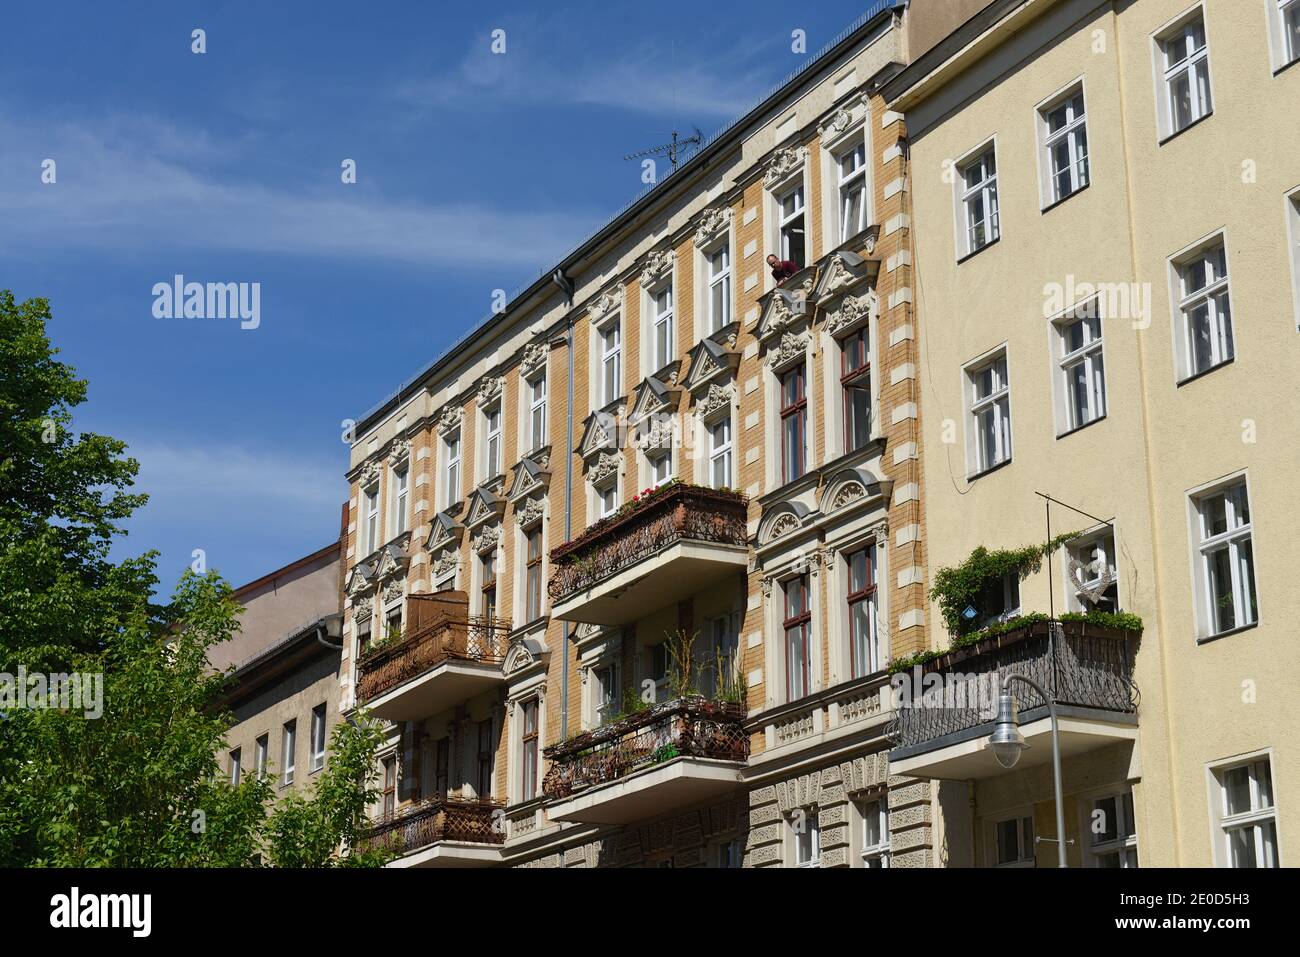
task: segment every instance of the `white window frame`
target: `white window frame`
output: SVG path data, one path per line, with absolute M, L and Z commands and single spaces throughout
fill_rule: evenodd
M 370 486 L 362 490 L 363 504 L 364 532 L 362 554 L 367 555 L 373 552 L 379 547 L 380 525 L 379 503 L 380 497 L 380 488 L 377 480 Z
M 1218 232 L 1170 258 L 1174 309 L 1177 375 L 1180 383 L 1211 372 L 1236 360 L 1236 334 L 1232 320 L 1231 264 L 1229 260 L 1226 233 Z M 1192 311 L 1203 306 L 1207 311 L 1210 328 L 1210 364 L 1199 370 L 1195 367 L 1194 332 Z M 1199 265 L 1205 269 L 1206 285 L 1194 289 L 1190 288 L 1192 269 Z M 1223 269 L 1221 276 L 1218 270 L 1217 253 L 1222 249 Z M 1226 300 L 1226 311 L 1222 309 L 1221 297 Z
M 957 214 L 957 258 L 961 260 L 996 243 L 1001 236 L 1001 212 L 998 193 L 999 179 L 996 140 L 989 140 L 955 164 L 954 189 Z M 975 224 L 971 218 L 976 198 L 983 203 L 983 218 L 977 222 L 985 227 L 985 240 L 977 246 L 975 242 Z M 985 164 L 985 176 L 973 185 L 967 183 L 967 171 L 979 164 Z M 985 162 L 990 160 L 992 172 L 988 172 L 989 164 Z
M 791 260 L 802 269 L 809 264 L 805 261 L 792 260 L 790 242 L 791 232 L 795 221 L 802 219 L 803 243 L 803 251 L 802 260 L 806 260 L 810 253 L 807 207 L 807 198 L 804 181 L 801 178 L 774 196 L 777 212 L 777 233 L 778 255 L 781 260 Z M 798 203 L 788 215 L 785 211 L 786 199 L 797 197 Z
M 547 409 L 548 389 L 546 373 L 542 373 L 530 380 L 526 380 L 528 392 L 529 414 L 528 422 L 529 434 L 528 451 L 534 452 L 546 446 L 547 437 Z
M 853 803 L 858 820 L 858 848 L 859 860 L 853 865 L 865 868 L 879 868 L 884 869 L 890 867 L 891 841 L 889 829 L 888 800 L 886 793 L 879 793 L 874 795 L 855 799 Z M 873 819 L 875 822 L 880 840 L 874 843 L 868 843 L 868 825 Z
M 1153 50 L 1157 92 L 1158 134 L 1162 143 L 1176 136 L 1213 114 L 1214 97 L 1209 55 L 1211 43 L 1203 5 L 1199 4 L 1153 34 Z M 1176 125 L 1172 86 L 1183 74 L 1187 75 L 1191 115 L 1181 126 Z M 1191 49 L 1197 24 L 1205 36 L 1205 43 L 1200 49 Z M 1182 56 L 1171 62 L 1170 57 L 1178 54 L 1180 45 Z M 1204 97 L 1198 88 L 1203 80 Z
M 282 786 L 289 786 L 294 784 L 296 755 L 296 718 L 282 724 Z
M 1041 203 L 1044 210 L 1059 203 L 1085 189 L 1091 182 L 1091 157 L 1087 118 L 1087 100 L 1084 81 L 1080 78 L 1063 91 L 1052 96 L 1035 110 L 1039 137 L 1039 158 L 1043 189 Z M 1067 192 L 1061 192 L 1057 174 L 1054 170 L 1055 149 L 1062 141 L 1066 145 L 1069 161 L 1068 171 L 1070 184 Z M 1050 128 L 1050 115 L 1062 107 L 1067 108 L 1066 124 L 1054 133 Z M 1072 106 L 1076 98 L 1082 102 L 1082 110 L 1075 113 Z
M 269 733 L 258 736 L 255 743 L 255 770 L 260 780 L 265 777 L 267 772 L 269 756 Z
M 1079 803 L 1081 844 L 1084 868 L 1102 869 L 1100 860 L 1109 855 L 1117 855 L 1120 868 L 1140 867 L 1140 859 L 1132 789 L 1125 787 L 1118 789 L 1111 789 L 1082 798 Z M 1094 815 L 1099 809 L 1100 802 L 1114 799 L 1117 819 L 1114 839 L 1101 842 L 1094 841 Z M 1138 859 L 1130 866 L 1128 859 L 1130 851 Z
M 392 469 L 393 503 L 392 525 L 393 529 L 390 539 L 402 534 L 408 529 L 409 503 L 409 466 L 403 464 Z
M 1118 535 L 1114 524 L 1098 526 L 1084 532 L 1066 544 L 1062 556 L 1066 603 L 1069 611 L 1082 613 L 1090 610 L 1081 599 L 1070 569 L 1072 558 L 1088 568 L 1100 560 L 1104 563 L 1112 578 L 1116 591 L 1116 611 L 1123 610 L 1123 598 L 1117 548 Z M 1080 584 L 1086 587 L 1100 585 L 1103 575 L 1097 573 Z
M 503 465 L 503 424 L 504 418 L 503 409 L 504 403 L 498 399 L 483 407 L 484 451 L 483 460 L 484 470 L 483 475 L 485 481 L 501 474 Z M 495 428 L 492 422 L 495 417 Z
M 1105 375 L 1105 319 L 1100 298 L 1092 298 L 1071 308 L 1050 320 L 1052 358 L 1054 365 L 1054 394 L 1056 398 L 1056 438 L 1061 438 L 1104 419 L 1108 413 L 1108 400 Z M 1076 349 L 1070 350 L 1066 331 L 1081 322 L 1087 331 L 1089 322 L 1095 322 L 1097 335 Z M 1073 387 L 1072 373 L 1081 368 L 1087 386 L 1090 416 L 1085 420 L 1076 402 L 1077 394 Z
M 450 508 L 460 501 L 463 482 L 462 468 L 463 450 L 461 431 L 457 429 L 443 437 L 444 465 L 443 471 L 446 481 L 444 501 L 445 507 Z
M 1289 192 L 1285 199 L 1285 210 L 1292 277 L 1293 301 L 1295 313 L 1296 329 L 1300 332 L 1300 187 Z
M 232 787 L 240 784 L 242 774 L 241 747 L 233 748 L 229 753 L 229 782 Z
M 803 831 L 798 830 L 797 822 L 801 817 L 797 814 L 792 814 L 787 817 L 787 824 L 790 835 L 793 866 L 797 868 L 821 868 L 821 856 L 819 810 L 813 807 L 806 807 L 802 809 Z
M 1275 74 L 1300 60 L 1300 0 L 1264 0 L 1268 11 L 1270 39 L 1270 45 L 1273 56 Z M 1288 23 L 1296 25 L 1288 28 Z
M 1198 636 L 1203 640 L 1219 637 L 1259 623 L 1259 587 L 1253 528 L 1253 508 L 1247 476 L 1243 473 L 1235 475 L 1189 494 L 1192 527 L 1194 594 L 1196 598 Z M 1230 584 L 1233 603 L 1234 625 L 1219 629 L 1211 582 L 1210 555 L 1224 548 L 1228 549 Z M 1209 535 L 1205 510 L 1208 501 L 1223 495 L 1227 530 L 1217 534 Z M 1242 548 L 1243 544 L 1248 544 L 1250 556 L 1249 581 L 1244 580 Z M 1243 496 L 1246 516 L 1250 521 L 1234 525 L 1242 508 Z M 1255 606 L 1255 618 L 1251 621 L 1248 617 L 1250 604 Z
M 648 487 L 656 488 L 672 480 L 675 475 L 673 451 L 671 445 L 665 448 L 648 450 L 645 456 L 646 462 Z
M 1209 800 L 1215 867 L 1234 868 L 1230 832 L 1250 827 L 1254 831 L 1255 867 L 1282 867 L 1280 825 L 1277 803 L 1277 781 L 1272 769 L 1272 748 L 1208 765 Z M 1228 790 L 1226 786 L 1226 774 L 1243 768 L 1247 769 L 1250 807 L 1247 811 L 1230 814 L 1228 806 Z M 1270 785 L 1267 806 L 1263 803 L 1265 796 L 1259 769 L 1261 765 L 1267 768 Z M 1274 836 L 1270 857 L 1263 835 L 1271 824 Z
M 650 367 L 646 370 L 648 374 L 652 374 L 666 367 L 673 359 L 676 353 L 675 342 L 675 292 L 673 283 L 670 279 L 652 288 L 647 290 L 648 312 L 649 321 L 647 329 L 649 347 Z M 666 305 L 661 308 L 660 301 L 662 296 Z
M 1011 461 L 1013 456 L 1013 439 L 1008 349 L 1004 344 L 968 363 L 962 371 L 966 411 L 967 458 L 968 478 L 974 478 Z M 988 460 L 981 441 L 980 418 L 986 412 L 992 412 L 996 458 Z M 991 366 L 995 371 L 1001 366 L 1001 377 L 996 379 L 992 391 L 986 396 L 978 396 L 978 376 Z
M 728 408 L 725 415 L 705 423 L 709 453 L 708 472 L 710 486 L 714 488 L 732 488 L 733 470 L 732 452 L 733 448 L 733 424 L 731 410 Z M 717 472 L 720 465 L 724 473 L 725 483 L 719 483 Z M 721 429 L 725 429 L 725 439 L 719 443 L 716 432 Z
M 832 155 L 837 177 L 837 221 L 839 229 L 838 243 L 843 243 L 865 230 L 868 224 L 869 205 L 867 168 L 868 160 L 865 140 L 860 140 Z M 855 225 L 848 222 L 849 200 L 855 192 L 858 197 L 858 220 Z M 843 166 L 846 159 L 860 157 L 861 161 L 846 174 Z
M 327 706 L 324 702 L 312 709 L 310 752 L 309 767 L 311 771 L 317 771 L 324 767 L 327 742 L 326 736 L 327 716 Z
M 613 514 L 620 506 L 619 484 L 618 477 L 616 476 L 600 485 L 592 485 L 594 501 L 594 518 L 598 520 Z
M 708 320 L 707 327 L 710 334 L 716 333 L 731 323 L 733 310 L 732 295 L 732 277 L 731 246 L 729 237 L 711 247 L 700 251 L 707 281 L 705 292 L 706 310 Z M 715 272 L 713 258 L 720 255 L 723 259 L 723 266 Z M 721 288 L 720 299 L 715 298 L 715 291 Z M 717 301 L 721 301 L 721 316 L 716 306 Z
M 622 331 L 621 314 L 609 322 L 597 327 L 597 331 L 601 372 L 598 381 L 599 397 L 598 408 L 605 408 L 622 396 Z
M 994 868 L 1036 868 L 1036 832 L 1032 813 L 1020 813 L 1000 816 L 991 823 L 991 837 L 989 849 L 990 863 Z M 1000 862 L 1001 851 L 999 839 L 1001 825 L 1012 821 L 1016 822 L 1017 844 L 1017 852 L 1019 856 L 1013 860 Z M 1024 831 L 1028 823 L 1028 836 Z
M 589 726 L 593 729 L 598 728 L 617 717 L 621 707 L 621 687 L 617 661 L 609 660 L 595 664 L 591 669 L 591 683 L 592 693 L 590 705 L 591 722 Z

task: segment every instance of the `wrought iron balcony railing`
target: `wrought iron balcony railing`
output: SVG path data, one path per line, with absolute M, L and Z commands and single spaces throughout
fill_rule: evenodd
M 596 523 L 578 537 L 552 550 L 551 561 L 554 570 L 547 585 L 552 600 L 560 601 L 577 592 L 593 586 L 680 540 L 743 546 L 746 542 L 747 499 L 739 493 L 676 482 L 668 487 L 651 492 L 645 502 L 631 505 L 625 512 Z
M 438 617 L 395 644 L 380 648 L 362 657 L 359 662 L 358 698 L 363 701 L 368 701 L 448 661 L 459 660 L 498 665 L 504 661 L 511 626 L 509 621 L 494 618 L 451 614 Z
M 919 689 L 914 689 L 911 701 L 900 701 L 886 734 L 899 752 L 918 753 L 970 736 L 962 734 L 992 722 L 999 680 L 1009 673 L 1024 675 L 1043 687 L 1057 705 L 1122 713 L 1136 712 L 1140 694 L 1132 680 L 1132 666 L 1137 633 L 1080 621 L 1040 620 L 941 656 L 919 667 L 922 677 L 936 673 L 949 680 L 939 683 L 931 696 L 923 700 Z M 1043 698 L 1022 682 L 1014 686 L 1020 718 L 1047 706 Z M 915 668 L 903 674 L 915 685 Z
M 484 800 L 465 800 L 436 796 L 412 805 L 375 824 L 366 832 L 362 843 L 365 848 L 384 847 L 399 856 L 432 844 L 445 841 L 497 845 L 504 843 L 505 833 L 503 816 L 497 813 L 501 808 L 500 803 Z
M 546 749 L 544 753 L 551 763 L 543 782 L 543 792 L 548 798 L 563 799 L 582 789 L 616 780 L 640 769 L 681 757 L 690 757 L 737 761 L 746 761 L 749 754 L 749 738 L 743 728 L 745 709 L 739 704 L 717 702 L 699 697 L 688 697 L 658 705 Z

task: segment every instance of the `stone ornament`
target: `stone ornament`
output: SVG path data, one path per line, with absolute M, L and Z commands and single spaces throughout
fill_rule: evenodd
M 704 247 L 713 241 L 729 227 L 734 211 L 728 206 L 720 206 L 706 210 L 702 216 L 696 230 L 694 242 L 697 247 Z
M 464 415 L 463 407 L 456 403 L 452 403 L 444 407 L 437 418 L 437 430 L 444 435 L 456 429 L 462 424 Z
M 548 347 L 543 343 L 537 342 L 525 346 L 520 362 L 521 375 L 526 379 L 530 379 L 545 369 L 548 356 Z
M 774 186 L 800 167 L 804 162 L 807 151 L 805 147 L 790 147 L 777 151 L 769 161 L 764 177 L 765 186 L 770 187 Z
M 640 284 L 644 287 L 650 287 L 655 285 L 671 275 L 675 257 L 672 249 L 667 249 L 650 253 L 640 275 Z

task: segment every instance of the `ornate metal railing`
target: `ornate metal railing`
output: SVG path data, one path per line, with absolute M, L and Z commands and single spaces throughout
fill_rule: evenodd
M 747 499 L 738 493 L 682 483 L 676 483 L 666 488 L 653 492 L 645 503 L 631 506 L 626 512 L 593 525 L 582 535 L 552 550 L 551 561 L 554 570 L 547 585 L 551 599 L 558 601 L 592 586 L 680 540 L 689 540 L 736 545 L 746 544 Z
M 366 849 L 381 846 L 398 855 L 405 854 L 437 842 L 446 841 L 499 845 L 504 842 L 505 830 L 501 805 L 493 801 L 463 800 L 437 796 L 419 802 L 372 826 L 363 837 L 362 844 Z
M 749 758 L 749 738 L 743 727 L 746 709 L 741 705 L 691 697 L 663 703 L 567 741 L 547 748 L 544 753 L 551 763 L 543 781 L 543 793 L 549 798 L 562 799 L 581 789 L 615 780 L 639 769 L 684 756 L 739 761 Z
M 479 616 L 453 616 L 440 617 L 394 645 L 374 651 L 360 660 L 358 695 L 362 702 L 371 699 L 449 660 L 455 659 L 486 663 L 500 663 L 504 661 L 511 626 L 509 621 Z
M 1140 696 L 1132 680 L 1132 661 L 1137 633 L 1076 621 L 1043 620 L 949 653 L 902 674 L 910 695 L 897 699 L 896 714 L 886 733 L 897 749 L 915 748 L 989 724 L 994 719 L 1000 679 L 1011 672 L 1028 677 L 1044 688 L 1056 704 L 1132 714 L 1136 710 Z M 1045 699 L 1023 683 L 1016 682 L 1014 688 L 1019 715 L 1046 707 Z M 920 681 L 934 672 L 945 678 L 926 695 Z

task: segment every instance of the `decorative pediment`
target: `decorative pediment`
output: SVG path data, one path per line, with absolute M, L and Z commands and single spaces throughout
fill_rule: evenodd
M 765 545 L 792 534 L 803 528 L 810 511 L 805 504 L 797 502 L 783 502 L 771 508 L 767 514 L 760 521 L 757 537 L 759 545 Z
M 525 345 L 520 361 L 520 374 L 526 380 L 533 379 L 540 373 L 545 371 L 549 352 L 547 344 L 543 342 L 536 342 Z
M 804 166 L 808 150 L 802 146 L 792 146 L 775 152 L 768 161 L 764 176 L 764 184 L 769 190 L 780 185 L 790 178 Z
M 492 550 L 498 547 L 501 541 L 502 529 L 499 524 L 484 526 L 471 542 L 474 553 L 481 553 Z
M 468 509 L 465 525 L 470 528 L 474 529 L 486 523 L 500 520 L 504 513 L 506 505 L 505 500 L 498 495 L 495 490 L 488 486 L 479 486 L 471 492 L 468 501 Z
M 845 469 L 833 475 L 826 483 L 820 497 L 818 505 L 820 511 L 825 514 L 873 502 L 877 508 L 887 504 L 893 484 L 892 480 L 878 478 L 865 468 L 858 467 Z
M 655 376 L 651 376 L 642 381 L 636 388 L 633 394 L 629 420 L 635 423 L 639 422 L 651 415 L 675 410 L 681 390 Z
M 783 335 L 778 345 L 768 351 L 767 362 L 772 371 L 780 371 L 798 361 L 802 361 L 806 355 L 809 342 L 809 335 L 806 331 L 797 335 L 788 332 Z
M 516 503 L 516 522 L 521 529 L 529 530 L 542 521 L 545 515 L 545 499 L 539 496 L 524 499 Z
M 436 421 L 436 426 L 439 433 L 445 435 L 460 427 L 463 421 L 464 409 L 460 404 L 453 402 L 444 407 L 439 414 Z
M 435 583 L 455 574 L 459 564 L 459 552 L 454 548 L 449 548 L 434 557 L 432 563 L 432 575 Z
M 624 305 L 625 293 L 622 283 L 618 283 L 613 287 L 600 294 L 592 303 L 588 310 L 590 321 L 596 325 L 602 324 L 610 317 L 621 311 Z
M 735 391 L 734 384 L 723 386 L 715 382 L 709 386 L 708 392 L 696 403 L 696 411 L 700 418 L 706 420 L 725 409 L 730 410 L 735 398 Z
M 876 321 L 879 312 L 878 297 L 873 289 L 868 289 L 860 296 L 850 294 L 841 299 L 829 318 L 826 328 L 831 335 L 838 336 L 855 330 Z
M 817 125 L 822 148 L 837 152 L 842 145 L 847 145 L 846 141 L 856 134 L 858 143 L 862 143 L 861 132 L 868 114 L 868 105 L 860 96 L 851 101 L 843 104 L 835 109 Z
M 503 387 L 503 379 L 499 377 L 485 377 L 480 383 L 476 393 L 477 404 L 481 407 L 487 406 L 501 396 Z
M 674 250 L 670 248 L 652 252 L 648 255 L 640 275 L 640 286 L 647 289 L 657 286 L 670 278 L 675 260 Z
M 636 431 L 637 447 L 643 450 L 660 450 L 672 447 L 677 444 L 678 434 L 677 418 L 674 412 L 661 412 L 652 414 L 637 424 Z
M 425 546 L 429 552 L 434 552 L 449 546 L 458 546 L 463 537 L 464 527 L 449 511 L 443 511 L 435 514 L 431 522 L 431 530 Z
M 405 592 L 405 579 L 400 577 L 389 580 L 382 589 L 381 599 L 385 606 L 400 600 L 403 596 Z
M 576 451 L 585 460 L 602 451 L 619 449 L 622 445 L 620 432 L 621 426 L 620 418 L 623 400 L 620 399 L 608 408 L 590 413 L 584 421 L 582 436 Z
M 354 599 L 352 604 L 355 619 L 359 622 L 364 622 L 372 616 L 373 612 L 374 596 L 368 593 Z
M 387 459 L 391 466 L 400 466 L 406 463 L 409 459 L 411 448 L 411 442 L 405 439 L 396 439 L 388 450 Z
M 711 337 L 702 340 L 695 345 L 688 355 L 689 363 L 688 373 L 683 380 L 684 386 L 694 394 L 712 382 L 732 376 L 738 367 L 741 357 L 739 352 L 728 348 Z
M 706 210 L 702 215 L 697 226 L 694 241 L 697 247 L 706 247 L 724 236 L 729 228 L 733 217 L 733 209 L 729 206 L 720 206 Z
M 503 673 L 508 677 L 518 677 L 531 671 L 536 671 L 544 674 L 549 657 L 549 651 L 544 641 L 530 637 L 518 637 L 512 641 L 507 651 L 503 665 Z
M 760 299 L 761 310 L 755 334 L 759 339 L 769 338 L 811 317 L 815 301 L 814 268 L 808 267 L 788 279 L 781 285 L 764 294 Z
M 816 301 L 821 302 L 832 296 L 847 292 L 863 284 L 874 285 L 880 266 L 879 260 L 867 258 L 849 250 L 840 250 L 831 254 L 825 263 L 812 294 Z M 872 226 L 863 235 L 863 246 L 869 245 L 874 249 L 874 236 L 878 231 L 878 227 Z
M 363 489 L 372 485 L 378 480 L 381 466 L 378 459 L 371 459 L 364 464 L 359 474 L 358 479 L 359 484 Z
M 849 111 L 843 108 L 838 108 L 818 124 L 818 132 L 823 141 L 833 140 L 846 132 L 853 119 Z
M 404 574 L 409 564 L 410 559 L 407 544 L 409 544 L 409 533 L 407 533 L 382 547 L 377 555 L 374 578 L 382 581 L 399 574 Z
M 594 485 L 599 486 L 606 483 L 618 475 L 621 465 L 621 456 L 616 452 L 606 452 L 600 454 L 594 463 L 588 468 L 588 479 Z
M 513 502 L 537 492 L 546 492 L 549 487 L 550 473 L 532 457 L 522 459 L 514 468 L 506 497 Z
M 375 561 L 368 561 L 357 564 L 350 573 L 344 591 L 353 598 L 373 588 L 374 583 Z

